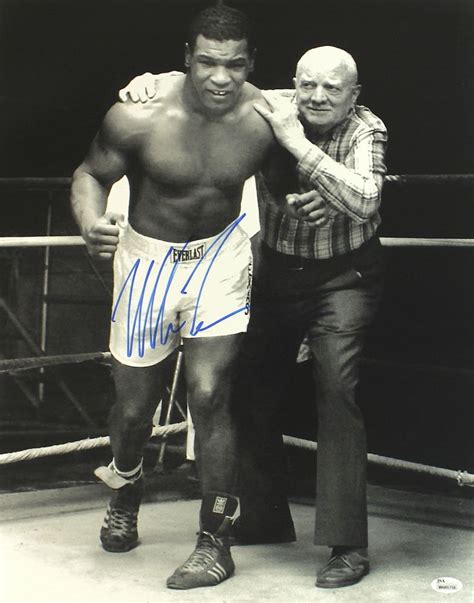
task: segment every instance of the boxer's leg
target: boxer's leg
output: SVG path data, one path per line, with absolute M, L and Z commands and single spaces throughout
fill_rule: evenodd
M 232 382 L 242 334 L 214 337 L 184 338 L 185 373 L 188 392 L 188 402 L 192 413 L 196 436 L 196 454 L 203 497 L 200 513 L 200 531 L 196 548 L 188 559 L 168 578 L 167 587 L 175 589 L 185 589 L 215 585 L 230 577 L 235 572 L 228 539 L 230 528 L 238 507 L 238 500 L 236 496 L 237 472 L 236 432 L 230 406 Z
M 116 401 L 110 413 L 110 435 L 113 461 L 108 468 L 99 468 L 96 473 L 101 479 L 115 490 L 110 501 L 101 531 L 100 538 L 104 549 L 110 552 L 125 552 L 135 547 L 138 543 L 137 519 L 144 488 L 142 465 L 143 451 L 151 433 L 153 416 L 162 391 L 163 379 L 161 363 L 150 367 L 132 367 L 124 365 L 114 360 L 113 371 L 116 393 Z

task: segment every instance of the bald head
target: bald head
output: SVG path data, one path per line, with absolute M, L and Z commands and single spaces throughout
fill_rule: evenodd
M 296 78 L 304 70 L 318 70 L 323 68 L 327 71 L 332 71 L 337 72 L 344 76 L 346 83 L 350 85 L 357 85 L 358 75 L 356 62 L 350 54 L 344 50 L 333 46 L 323 46 L 311 49 L 304 54 L 298 62 L 296 70 Z
M 350 54 L 341 49 L 329 46 L 313 48 L 303 55 L 297 65 L 296 76 L 294 80 L 296 91 L 296 98 L 300 119 L 307 128 L 318 135 L 325 134 L 342 122 L 348 117 L 354 107 L 360 91 L 360 87 L 357 83 L 358 77 L 356 63 Z

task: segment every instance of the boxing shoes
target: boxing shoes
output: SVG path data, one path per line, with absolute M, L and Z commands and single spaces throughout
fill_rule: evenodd
M 238 499 L 225 493 L 212 492 L 205 495 L 202 502 L 200 514 L 200 530 L 196 546 L 192 554 L 167 580 L 167 587 L 173 589 L 188 589 L 209 586 L 214 586 L 231 577 L 234 572 L 235 566 L 230 552 L 229 535 L 230 527 L 238 506 Z

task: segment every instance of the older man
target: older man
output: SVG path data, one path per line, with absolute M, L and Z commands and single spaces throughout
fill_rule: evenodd
M 236 408 L 242 423 L 241 436 L 240 492 L 241 512 L 238 527 L 239 540 L 249 543 L 288 541 L 294 538 L 286 498 L 281 409 L 290 399 L 288 378 L 301 341 L 307 333 L 312 356 L 318 419 L 317 500 L 315 543 L 333 548 L 329 562 L 317 573 L 317 587 L 333 588 L 355 584 L 368 572 L 366 481 L 366 440 L 363 419 L 355 398 L 360 362 L 366 331 L 374 316 L 381 293 L 383 269 L 382 250 L 377 236 L 387 134 L 383 122 L 365 107 L 356 104 L 360 90 L 356 64 L 348 53 L 332 46 L 310 49 L 299 61 L 294 81 L 296 92 L 291 94 L 278 92 L 265 96 L 273 111 L 258 104 L 254 108 L 269 122 L 283 150 L 273 168 L 257 177 L 262 232 L 260 258 L 254 279 L 251 319 L 244 346 Z M 330 219 L 315 227 L 310 218 L 317 207 L 315 200 L 295 199 L 296 217 L 283 212 L 282 200 L 290 178 L 300 194 L 315 188 L 325 205 Z
M 294 82 L 296 107 L 275 107 L 273 112 L 257 105 L 258 112 L 269 121 L 279 142 L 295 160 L 295 168 L 301 190 L 316 189 L 327 205 L 331 218 L 326 224 L 316 229 L 281 212 L 273 199 L 277 193 L 265 178 L 259 178 L 259 197 L 262 216 L 262 244 L 260 269 L 255 281 L 251 323 L 247 345 L 247 371 L 258 363 L 258 382 L 248 386 L 243 401 L 252 398 L 253 402 L 246 406 L 245 451 L 241 489 L 241 528 L 249 533 L 261 531 L 271 513 L 265 500 L 265 489 L 271 492 L 281 480 L 281 438 L 273 426 L 278 424 L 279 403 L 284 401 L 280 379 L 289 374 L 288 368 L 295 360 L 301 338 L 307 333 L 312 354 L 318 416 L 317 503 L 315 542 L 332 547 L 331 561 L 318 573 L 316 586 L 329 588 L 354 584 L 369 571 L 367 552 L 366 447 L 363 419 L 355 399 L 360 359 L 366 331 L 373 318 L 381 292 L 383 262 L 377 230 L 381 220 L 378 211 L 385 171 L 384 158 L 387 137 L 384 125 L 369 109 L 355 104 L 360 91 L 355 61 L 344 51 L 329 46 L 309 50 L 299 61 Z M 250 434 L 249 425 L 260 438 L 257 442 Z M 300 207 L 301 215 L 310 211 L 310 205 Z M 275 389 L 275 375 L 279 375 L 279 387 Z M 259 466 L 258 477 L 251 469 Z

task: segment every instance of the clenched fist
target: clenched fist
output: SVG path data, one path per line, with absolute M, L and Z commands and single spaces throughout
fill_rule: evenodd
M 84 230 L 83 234 L 89 254 L 95 258 L 106 260 L 111 260 L 118 246 L 120 229 L 125 226 L 125 220 L 123 215 L 113 212 L 107 212 L 99 218 L 89 227 Z

